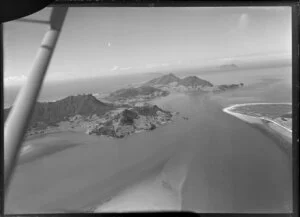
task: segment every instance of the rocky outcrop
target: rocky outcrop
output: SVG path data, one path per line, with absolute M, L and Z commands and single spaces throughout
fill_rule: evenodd
M 111 113 L 108 115 L 106 120 L 99 124 L 93 129 L 86 133 L 90 134 L 110 136 L 111 137 L 122 138 L 131 134 L 137 132 L 148 130 L 154 130 L 159 126 L 167 123 L 171 121 L 172 117 L 173 116 L 171 112 L 165 111 L 161 109 L 155 105 L 145 104 L 145 105 L 122 110 L 116 113 Z
M 73 116 L 66 116 L 61 120 L 56 122 L 56 125 L 49 126 L 44 122 L 38 122 L 38 125 L 31 127 L 26 133 L 26 137 L 35 135 L 59 132 L 65 131 L 84 132 L 90 135 L 102 135 L 117 138 L 121 138 L 134 133 L 148 130 L 152 130 L 171 121 L 173 116 L 171 112 L 162 109 L 157 106 L 146 103 L 144 103 L 138 106 L 115 107 L 103 114 L 88 113 L 81 114 L 77 114 Z M 42 127 L 40 125 L 43 124 Z

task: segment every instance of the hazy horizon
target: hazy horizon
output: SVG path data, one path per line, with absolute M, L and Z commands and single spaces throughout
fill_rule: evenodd
M 153 72 L 170 72 L 183 69 L 194 68 L 217 67 L 224 64 L 235 64 L 248 67 L 254 64 L 258 65 L 263 64 L 271 66 L 280 63 L 285 64 L 291 62 L 291 7 L 230 7 L 160 8 L 110 8 L 102 7 L 84 8 L 70 7 L 46 77 L 46 82 L 72 79 L 77 78 Z M 42 39 L 48 27 L 44 25 L 11 21 L 4 24 L 4 86 L 10 85 L 21 84 L 26 78 Z M 51 11 L 49 7 L 29 17 L 36 19 L 48 20 Z
M 200 71 L 196 69 L 174 71 L 172 72 L 160 72 L 128 74 L 90 78 L 92 77 L 83 78 L 79 78 L 71 80 L 53 81 L 44 82 L 43 86 L 40 93 L 38 101 L 43 102 L 54 101 L 72 95 L 106 93 L 130 86 L 136 84 L 149 81 L 152 79 L 157 78 L 163 75 L 171 73 L 180 78 L 183 78 L 189 76 L 195 76 L 208 81 L 216 85 L 224 84 L 232 76 L 239 79 L 235 81 L 238 83 L 242 82 L 246 85 L 250 85 L 253 83 L 252 79 L 248 79 L 252 74 L 261 75 L 258 77 L 263 77 L 267 74 L 269 75 L 273 74 L 274 80 L 278 75 L 278 73 L 282 75 L 286 81 L 291 84 L 291 66 L 272 67 L 256 68 L 228 70 L 225 71 L 221 70 L 208 70 Z M 23 85 L 12 85 L 4 87 L 4 107 L 7 108 L 11 106 L 22 86 Z
M 221 65 L 204 67 L 201 68 L 193 67 L 182 69 L 167 70 L 163 70 L 151 71 L 142 73 L 136 72 L 129 73 L 116 75 L 117 74 L 111 74 L 97 75 L 89 77 L 80 77 L 70 78 L 62 80 L 47 80 L 45 79 L 43 84 L 47 86 L 51 85 L 50 86 L 64 83 L 77 82 L 84 80 L 97 79 L 114 79 L 122 77 L 126 77 L 139 76 L 147 75 L 156 77 L 169 74 L 173 74 L 179 77 L 183 77 L 193 75 L 195 75 L 200 78 L 204 75 L 210 73 L 221 73 L 229 71 L 234 71 L 241 70 L 243 71 L 261 69 L 284 68 L 292 66 L 290 61 L 283 61 L 278 63 L 278 62 L 273 65 L 255 65 L 255 64 L 248 66 L 249 65 L 244 66 L 243 64 L 241 68 L 239 64 L 231 63 L 239 67 L 235 69 L 226 69 L 228 70 L 223 69 L 223 70 L 218 67 Z M 18 82 L 13 83 L 7 82 L 9 80 L 14 82 L 14 78 L 6 78 L 5 82 L 9 84 L 4 86 L 4 89 L 20 89 L 26 80 L 27 79 L 23 79 L 22 83 Z M 222 64 L 225 65 L 231 65 L 229 64 Z

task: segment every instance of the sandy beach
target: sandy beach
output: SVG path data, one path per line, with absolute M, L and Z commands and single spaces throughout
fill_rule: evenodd
M 292 154 L 292 129 L 289 128 L 269 118 L 265 117 L 257 117 L 239 113 L 237 112 L 231 111 L 239 107 L 244 106 L 250 105 L 269 104 L 292 104 L 290 103 L 245 103 L 243 104 L 238 104 L 232 105 L 223 109 L 223 112 L 227 113 L 237 118 L 255 126 L 273 136 L 279 140 L 280 147 L 281 148 L 291 156 Z
M 264 105 L 271 104 L 290 104 L 291 106 L 291 103 L 247 103 L 243 104 L 236 104 L 223 109 L 223 111 L 240 119 L 245 121 L 249 123 L 253 123 L 262 124 L 263 122 L 268 124 L 270 127 L 271 128 L 278 133 L 291 138 L 292 134 L 292 129 L 288 128 L 289 127 L 284 126 L 277 122 L 269 118 L 265 117 L 258 117 L 247 115 L 231 111 L 234 110 L 236 108 L 249 105 L 253 105 L 266 104 Z

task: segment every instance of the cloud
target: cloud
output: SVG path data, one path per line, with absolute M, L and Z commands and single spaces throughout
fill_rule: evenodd
M 249 15 L 246 13 L 242 13 L 244 14 L 241 14 L 240 18 L 239 16 L 238 27 L 240 29 L 244 29 L 248 26 L 249 20 Z
M 20 84 L 26 81 L 27 79 L 28 78 L 24 75 L 19 75 L 21 76 L 9 76 L 4 78 L 4 85 L 9 85 Z
M 160 64 L 146 64 L 146 66 L 144 67 L 149 68 L 164 67 L 167 67 L 171 65 L 168 63 L 162 63 Z
M 228 35 L 236 37 L 237 35 L 240 36 L 244 36 L 248 27 L 249 21 L 249 17 L 248 13 L 242 13 L 235 18 L 237 22 L 236 24 L 229 28 L 229 30 L 223 34 L 228 34 Z
M 115 71 L 115 70 L 119 69 L 119 66 L 114 66 L 111 70 L 111 71 Z

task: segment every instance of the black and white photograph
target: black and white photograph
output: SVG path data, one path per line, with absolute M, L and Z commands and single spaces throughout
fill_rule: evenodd
M 5 214 L 86 213 L 172 211 L 188 211 L 200 213 L 293 213 L 292 113 L 292 8 L 287 6 L 169 7 L 73 7 L 51 6 L 25 17 L 3 23 L 4 105 Z

